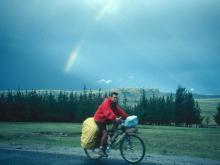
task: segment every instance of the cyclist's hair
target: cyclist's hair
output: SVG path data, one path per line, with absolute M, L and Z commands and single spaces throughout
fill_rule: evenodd
M 116 92 L 111 92 L 110 96 L 112 97 L 114 95 L 118 96 L 118 93 Z

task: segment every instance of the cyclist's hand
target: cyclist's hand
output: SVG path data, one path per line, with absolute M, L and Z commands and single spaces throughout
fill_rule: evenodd
M 118 124 L 120 124 L 124 121 L 123 120 L 121 117 L 117 117 L 119 118 L 116 118 L 115 122 Z

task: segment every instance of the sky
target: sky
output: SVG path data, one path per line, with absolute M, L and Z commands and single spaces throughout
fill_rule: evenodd
M 174 92 L 180 85 L 195 93 L 208 94 L 220 94 L 220 0 L 112 0 L 18 0 L 0 0 L 0 90 L 17 89 L 46 89 L 79 90 L 85 85 L 90 89 L 133 88 L 155 88 L 165 92 Z

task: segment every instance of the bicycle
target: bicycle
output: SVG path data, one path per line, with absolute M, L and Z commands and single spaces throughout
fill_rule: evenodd
M 133 163 L 135 164 L 141 162 L 145 155 L 145 145 L 142 139 L 138 136 L 137 135 L 137 128 L 129 128 L 122 125 L 124 124 L 122 124 L 115 130 L 107 130 L 108 138 L 107 142 L 106 151 L 108 153 L 110 153 L 111 148 L 116 149 L 119 147 L 120 153 L 123 159 L 129 163 Z M 95 160 L 102 158 L 102 156 L 98 155 L 98 151 L 99 149 L 98 147 L 94 147 L 94 148 L 87 149 L 85 148 L 84 150 L 88 158 Z

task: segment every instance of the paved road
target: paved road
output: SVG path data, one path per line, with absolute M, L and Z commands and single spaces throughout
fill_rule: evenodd
M 71 155 L 57 154 L 53 154 L 37 152 L 24 151 L 14 150 L 0 149 L 0 165 L 85 165 L 83 164 L 88 165 L 86 164 L 93 165 L 103 164 L 108 165 L 126 165 L 125 161 L 121 160 L 106 159 L 102 159 L 97 161 L 93 160 L 90 160 L 85 157 L 75 156 Z M 141 165 L 157 165 L 159 164 L 145 163 L 141 163 Z

